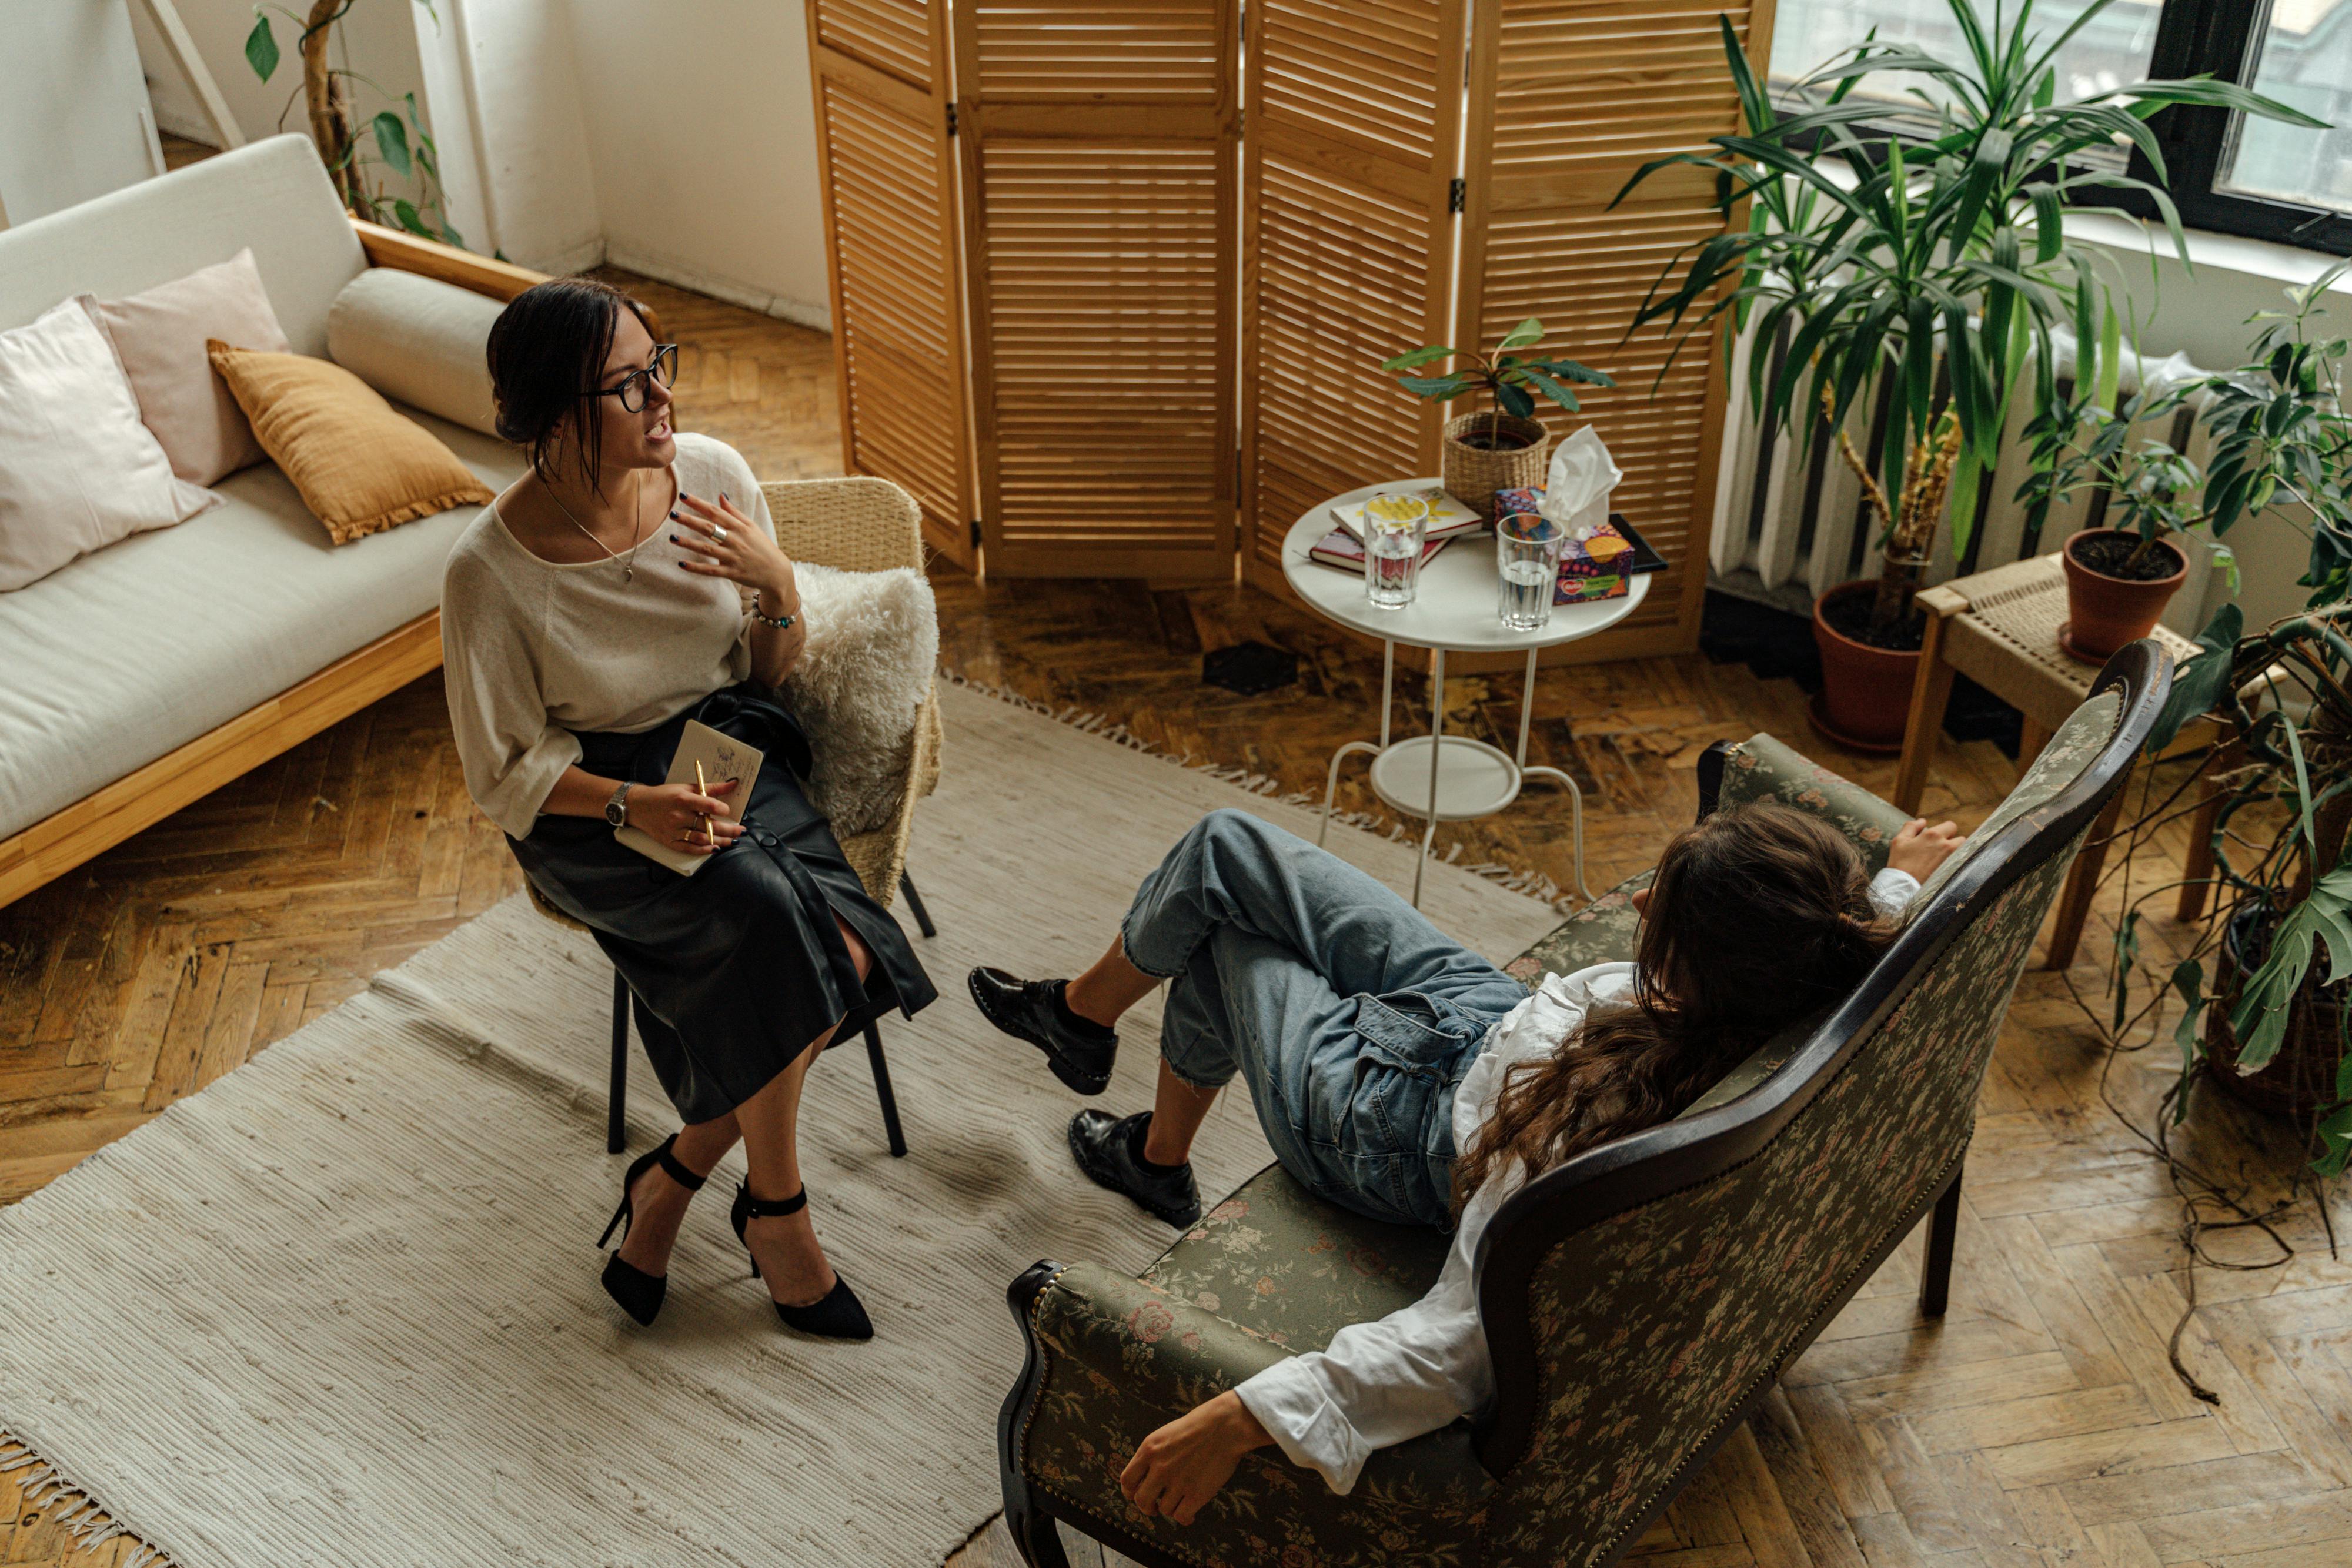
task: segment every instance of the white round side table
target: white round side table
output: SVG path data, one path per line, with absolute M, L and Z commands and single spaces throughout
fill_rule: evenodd
M 1593 896 L 1584 883 L 1580 790 L 1570 774 L 1556 768 L 1525 765 L 1538 651 L 1598 633 L 1627 618 L 1647 597 L 1649 575 L 1636 575 L 1622 598 L 1556 607 L 1543 630 L 1522 632 L 1505 627 L 1498 613 L 1499 580 L 1492 534 L 1475 533 L 1456 538 L 1423 569 L 1414 602 L 1395 611 L 1376 608 L 1367 600 L 1361 573 L 1338 570 L 1309 559 L 1309 550 L 1337 526 L 1328 508 L 1366 499 L 1380 490 L 1433 486 L 1439 481 L 1426 477 L 1389 481 L 1334 496 L 1300 517 L 1286 534 L 1282 552 L 1286 580 L 1311 609 L 1339 624 L 1382 640 L 1383 678 L 1380 742 L 1351 741 L 1334 753 L 1328 768 L 1319 843 L 1328 828 L 1339 765 L 1353 752 L 1371 753 L 1370 782 L 1376 795 L 1394 810 L 1426 821 L 1411 898 L 1416 907 L 1436 823 L 1483 817 L 1510 805 L 1528 779 L 1555 780 L 1570 793 L 1576 889 L 1587 902 Z M 1447 653 L 1520 652 L 1528 655 L 1516 757 L 1478 740 L 1443 734 L 1444 663 Z M 1432 654 L 1433 728 L 1429 736 L 1391 740 L 1391 726 L 1395 645 L 1426 648 Z

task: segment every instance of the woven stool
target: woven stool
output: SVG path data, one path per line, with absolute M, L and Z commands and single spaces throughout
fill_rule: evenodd
M 1892 800 L 1903 811 L 1916 815 L 1956 674 L 1963 674 L 2020 710 L 2024 719 L 2017 759 L 2021 772 L 2039 753 L 2055 728 L 2085 700 L 2101 665 L 2076 659 L 2061 647 L 2058 633 L 2067 616 L 2067 598 L 2060 554 L 2053 552 L 1921 590 L 1915 601 L 1927 613 L 1925 635 Z M 2126 789 L 2118 789 L 2094 825 L 2059 899 L 2046 958 L 2051 968 L 2063 968 L 2072 962 Z M 2179 663 L 2199 652 L 2194 643 L 2160 625 L 2150 635 Z M 2193 882 L 2210 873 L 2210 846 L 2200 835 L 2191 844 L 2187 875 Z M 2173 747 L 2176 753 L 2205 743 L 2201 727 L 2190 726 Z

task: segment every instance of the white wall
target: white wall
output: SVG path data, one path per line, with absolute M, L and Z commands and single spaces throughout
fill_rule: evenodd
M 479 182 L 488 211 L 488 229 L 497 249 L 520 265 L 561 274 L 583 270 L 604 259 L 605 246 L 599 188 L 574 54 L 571 9 L 564 0 L 439 0 L 438 8 L 453 41 L 446 73 L 470 78 L 464 86 Z
M 804 15 L 798 0 L 570 0 L 573 38 L 609 261 L 819 329 L 829 325 L 829 291 Z
M 8 48 L 0 57 L 0 226 L 26 222 L 150 177 L 161 168 L 124 0 L 40 0 L 35 5 L 7 6 Z

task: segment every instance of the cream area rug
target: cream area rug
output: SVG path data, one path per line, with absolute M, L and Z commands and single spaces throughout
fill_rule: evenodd
M 991 1031 L 963 990 L 968 967 L 987 961 L 1029 975 L 1072 974 L 1100 952 L 1139 878 L 1202 812 L 1236 804 L 1312 837 L 1314 816 L 968 690 L 941 689 L 949 740 L 940 790 L 921 808 L 911 865 L 940 935 L 916 945 L 942 994 L 919 1018 L 883 1025 L 910 1155 L 889 1157 L 862 1050 L 833 1052 L 813 1072 L 801 1134 L 818 1233 L 876 1319 L 873 1343 L 827 1344 L 782 1332 L 725 1223 L 740 1152 L 722 1166 L 688 1218 L 657 1324 L 639 1331 L 600 1293 L 595 1240 L 615 1200 L 623 1159 L 602 1151 L 611 970 L 593 946 L 509 900 L 0 1217 L 0 1427 L 26 1443 L 27 1474 L 81 1494 L 184 1568 L 448 1568 L 448 1564 L 938 1564 L 999 1508 L 993 1418 L 1021 1357 L 1003 1289 L 1040 1256 L 1141 1270 L 1173 1233 L 1074 1172 L 1063 1132 L 1076 1105 L 1032 1049 Z M 1423 905 L 1439 925 L 1490 956 L 1507 959 L 1559 919 L 1536 901 L 1442 864 L 1432 869 Z M 1195 1160 L 1212 1200 L 1269 1159 L 1246 1100 L 1230 1095 L 1205 1129 Z M 1097 1103 L 1123 1113 L 1150 1103 L 1158 1001 L 1129 1014 L 1116 1082 Z M 1333 847 L 1399 888 L 1410 886 L 1411 848 L 1335 825 Z M 630 1148 L 644 1151 L 676 1124 L 641 1057 L 633 1074 Z

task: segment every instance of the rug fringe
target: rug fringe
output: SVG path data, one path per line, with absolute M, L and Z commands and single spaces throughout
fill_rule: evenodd
M 136 1532 L 100 1502 L 88 1487 L 78 1482 L 20 1439 L 0 1436 L 0 1475 L 10 1475 L 23 1494 L 26 1510 L 46 1513 L 84 1549 L 94 1549 L 118 1537 Z M 171 1568 L 173 1560 L 162 1550 L 142 1542 L 136 1550 L 123 1556 L 119 1568 Z
M 1244 768 L 1195 759 L 1192 754 L 1173 755 L 1100 714 L 1072 706 L 1055 707 L 1002 685 L 976 680 L 942 666 L 937 676 L 950 685 L 1045 717 L 1163 762 L 1183 768 L 1285 805 L 1318 810 L 1321 799 L 1309 791 L 1284 791 L 1277 779 Z M 1460 867 L 1510 891 L 1535 898 L 1563 914 L 1572 913 L 1577 902 L 1549 876 L 1534 868 L 1515 868 L 1494 862 L 1478 862 Z M 1416 842 L 1421 829 L 1371 811 L 1334 810 L 1331 821 L 1402 843 Z M 1459 865 L 1462 845 L 1450 844 L 1443 857 L 1446 863 Z

